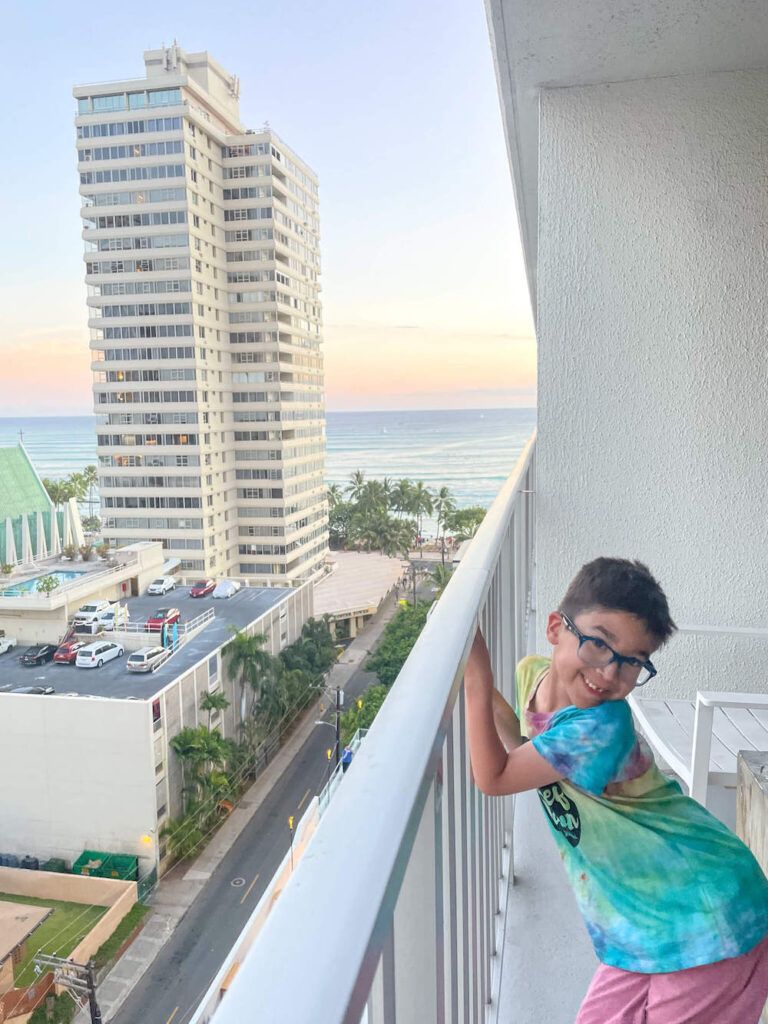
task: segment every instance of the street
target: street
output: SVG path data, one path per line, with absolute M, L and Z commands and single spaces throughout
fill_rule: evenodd
M 335 742 L 331 730 L 318 725 L 216 870 L 147 971 L 112 1020 L 117 1024 L 187 1024 L 286 853 L 289 844 L 288 815 L 301 816 L 312 797 L 321 789 L 328 777 L 327 749 Z M 357 669 L 345 686 L 345 710 L 351 706 L 353 699 L 378 680 L 373 674 Z M 190 865 L 183 865 L 175 870 L 186 871 Z

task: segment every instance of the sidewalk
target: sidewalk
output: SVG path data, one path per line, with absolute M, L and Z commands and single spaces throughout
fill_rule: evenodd
M 116 964 L 96 991 L 104 1022 L 112 1018 L 148 968 L 205 885 L 263 803 L 314 729 L 321 702 L 329 703 L 327 698 L 322 698 L 307 710 L 287 742 L 260 776 L 243 795 L 235 808 L 208 845 L 191 864 L 178 864 L 163 876 L 149 901 L 153 911 L 140 934 Z M 385 602 L 358 637 L 351 642 L 344 655 L 330 670 L 327 687 L 344 687 L 377 643 L 385 627 L 397 609 L 396 599 L 390 598 Z M 75 1024 L 88 1024 L 91 1015 L 82 1011 L 75 1019 Z

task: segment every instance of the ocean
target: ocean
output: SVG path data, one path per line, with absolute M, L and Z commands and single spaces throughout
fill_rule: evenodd
M 535 425 L 535 409 L 491 409 L 481 410 L 360 412 L 327 412 L 327 447 L 326 478 L 328 483 L 347 484 L 352 473 L 360 468 L 368 477 L 421 480 L 431 489 L 448 486 L 459 508 L 474 505 L 488 506 L 509 474 Z M 60 478 L 96 462 L 95 416 L 63 417 L 0 418 L 0 445 L 17 443 L 20 434 L 40 477 Z

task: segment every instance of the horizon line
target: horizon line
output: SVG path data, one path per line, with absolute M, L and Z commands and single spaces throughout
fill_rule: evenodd
M 327 409 L 325 413 L 332 413 L 336 415 L 379 413 L 449 412 L 482 412 L 524 410 L 537 410 L 537 404 L 521 406 L 516 405 L 504 406 L 456 407 L 436 408 L 409 408 L 373 409 Z M 66 412 L 68 413 L 28 414 L 22 415 L 0 416 L 0 422 L 22 419 L 26 420 L 39 419 L 76 418 L 95 417 L 100 414 L 89 412 L 80 413 Z

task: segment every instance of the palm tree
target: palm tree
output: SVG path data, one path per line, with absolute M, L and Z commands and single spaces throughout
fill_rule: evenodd
M 446 519 L 447 515 L 455 509 L 455 504 L 449 489 L 446 486 L 442 486 L 434 497 L 434 511 L 437 516 L 438 529 L 441 548 L 441 563 L 445 565 L 445 537 Z
M 387 496 L 385 491 L 381 482 L 377 480 L 369 480 L 363 486 L 358 499 L 358 505 L 364 509 L 377 512 L 382 511 L 386 513 L 388 504 Z
M 262 723 L 267 733 L 280 724 L 287 708 L 286 695 L 283 677 L 284 671 L 280 663 L 275 659 L 273 663 L 272 670 L 263 677 L 254 709 L 256 716 Z
M 88 491 L 88 511 L 89 517 L 93 518 L 93 506 L 94 502 L 93 493 L 94 487 L 98 482 L 97 469 L 95 465 L 87 465 L 81 474 L 85 485 Z
M 221 711 L 225 710 L 231 705 L 226 695 L 220 690 L 211 692 L 207 691 L 202 695 L 199 705 L 199 710 L 208 712 L 208 729 L 211 730 L 211 720 L 213 711 Z
M 196 817 L 191 816 L 170 820 L 162 827 L 160 835 L 168 840 L 167 844 L 171 854 L 180 860 L 188 859 L 195 854 L 203 842 L 205 837 L 198 825 Z
M 53 480 L 48 478 L 43 478 L 42 483 L 53 505 L 57 509 L 67 500 L 68 496 L 67 490 L 65 482 L 57 480 Z
M 64 483 L 69 488 L 69 497 L 74 497 L 79 504 L 84 501 L 88 490 L 88 485 L 86 479 L 85 474 L 80 472 L 73 472 L 70 476 Z
M 358 469 L 350 476 L 350 483 L 347 487 L 347 492 L 350 496 L 352 500 L 356 502 L 360 500 L 365 486 L 365 473 Z
M 436 587 L 436 600 L 441 596 L 448 584 L 452 575 L 452 568 L 442 564 L 436 566 L 430 571 L 430 575 Z
M 187 776 L 187 767 L 191 768 L 191 778 L 195 780 L 194 792 L 197 796 L 197 783 L 200 767 L 205 762 L 205 740 L 199 729 L 187 726 L 171 739 L 169 744 L 180 760 L 182 775 L 182 814 L 185 814 L 188 803 L 187 798 L 189 791 Z
M 242 722 L 248 713 L 252 713 L 260 686 L 270 670 L 273 660 L 270 654 L 263 649 L 268 639 L 262 634 L 249 635 L 232 627 L 233 639 L 224 650 L 231 673 L 240 675 L 241 699 L 240 717 Z M 250 712 L 246 711 L 246 689 L 249 685 L 253 694 Z
M 421 552 L 423 541 L 423 532 L 422 528 L 424 515 L 431 515 L 433 511 L 433 505 L 432 494 L 421 481 L 417 481 L 412 487 L 411 496 L 411 510 L 417 517 L 419 532 L 419 547 Z
M 396 485 L 392 488 L 391 497 L 392 508 L 402 517 L 405 513 L 411 511 L 411 497 L 412 485 L 410 481 L 404 478 L 399 480 Z
M 333 483 L 327 486 L 327 499 L 330 508 L 335 508 L 343 502 L 343 493 L 340 485 L 336 483 Z

